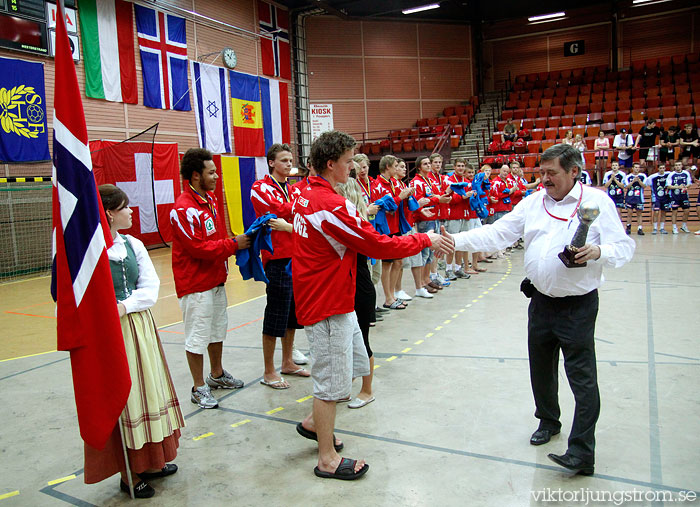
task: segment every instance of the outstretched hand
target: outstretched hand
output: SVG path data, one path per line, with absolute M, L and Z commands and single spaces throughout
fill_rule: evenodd
M 280 218 L 274 219 L 269 219 L 268 224 L 272 230 L 278 231 L 289 232 L 293 232 L 293 226 L 284 219 Z
M 444 226 L 441 226 L 441 234 L 437 234 L 433 232 L 427 233 L 431 240 L 431 244 L 430 248 L 436 252 L 438 256 L 447 255 L 453 253 L 455 250 L 455 244 L 452 236 L 447 233 Z

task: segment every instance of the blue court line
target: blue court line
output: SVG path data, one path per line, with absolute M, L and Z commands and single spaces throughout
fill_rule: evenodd
M 653 317 L 651 297 L 651 288 L 649 262 L 647 260 L 645 265 L 646 285 L 646 293 L 648 348 L 648 381 L 649 403 L 649 431 L 650 453 L 650 473 L 651 481 L 655 483 L 662 483 L 661 449 L 659 426 L 659 417 L 657 391 L 657 386 L 654 344 Z
M 700 358 L 690 357 L 665 353 L 659 352 L 655 352 L 655 354 L 660 355 L 684 359 L 692 360 L 696 361 L 700 361 Z
M 52 365 L 56 363 L 68 360 L 71 357 L 65 357 L 60 359 L 52 361 L 48 363 L 17 372 L 11 374 L 4 377 L 0 377 L 0 381 L 1 381 L 26 373 L 48 366 Z

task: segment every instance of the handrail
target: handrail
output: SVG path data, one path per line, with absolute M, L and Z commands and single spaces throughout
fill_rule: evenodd
M 432 153 L 439 153 L 442 149 L 446 143 L 446 141 L 448 141 L 451 134 L 451 129 L 444 129 L 442 133 L 439 137 L 433 150 Z

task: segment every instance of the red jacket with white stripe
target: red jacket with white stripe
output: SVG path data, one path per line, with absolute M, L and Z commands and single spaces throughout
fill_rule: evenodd
M 464 197 L 453 191 L 451 195 L 451 200 L 448 204 L 448 211 L 447 220 L 456 220 L 469 218 L 470 207 L 469 206 L 469 198 Z M 456 172 L 446 178 L 446 185 L 448 188 L 451 183 L 458 183 L 469 182 L 465 177 L 459 176 Z M 467 192 L 471 191 L 471 184 L 464 189 Z
M 441 195 L 445 194 L 448 187 L 446 180 L 447 179 L 446 175 L 441 174 L 433 172 L 429 173 L 433 178 L 436 184 L 439 194 Z M 437 215 L 435 218 L 440 220 L 444 220 L 448 219 L 449 213 L 449 203 L 439 203 L 436 209 L 437 211 Z
M 503 200 L 509 198 L 511 194 L 503 194 L 503 190 L 507 188 L 513 188 L 507 177 L 504 181 L 500 176 L 496 176 L 491 182 L 491 187 L 490 192 L 491 196 L 497 198 L 497 202 L 493 203 L 493 208 L 494 212 L 512 211 L 512 204 L 509 202 L 507 203 Z
M 354 205 L 334 191 L 328 182 L 320 177 L 309 177 L 310 185 L 304 188 L 293 206 L 294 222 L 292 267 L 297 319 L 301 325 L 310 325 L 334 315 L 354 312 L 355 298 L 357 258 L 357 252 L 373 258 L 401 258 L 413 255 L 431 244 L 426 233 L 392 237 L 378 234 L 368 221 L 362 219 Z
M 436 181 L 428 175 L 425 179 L 421 174 L 417 174 L 411 181 L 410 185 L 415 188 L 414 196 L 417 201 L 423 198 L 428 198 L 430 203 L 413 212 L 413 217 L 415 222 L 437 220 L 438 216 L 439 192 Z M 435 214 L 431 217 L 425 216 L 422 212 L 425 209 Z
M 393 212 L 386 212 L 387 223 L 390 230 L 390 234 L 399 233 L 399 216 L 398 214 L 401 210 L 401 200 L 399 196 L 401 190 L 395 184 L 395 179 L 387 180 L 384 176 L 380 175 L 374 180 L 374 192 L 376 195 L 376 200 L 388 195 L 392 196 L 399 209 Z
M 266 175 L 265 177 L 254 182 L 251 188 L 251 201 L 257 217 L 270 213 L 275 214 L 278 218 L 282 218 L 291 223 L 292 219 L 292 188 L 286 183 L 282 186 L 287 192 L 286 196 L 278 184 L 273 179 L 271 175 Z M 272 255 L 266 250 L 262 250 L 262 261 L 264 266 L 269 260 L 291 258 L 292 234 L 288 232 L 271 230 L 271 238 L 273 249 Z
M 207 291 L 226 282 L 228 271 L 227 259 L 237 251 L 238 246 L 234 238 L 228 238 L 223 214 L 219 212 L 217 200 L 212 192 L 206 193 L 206 200 L 192 189 L 186 180 L 183 191 L 176 200 L 170 213 L 170 221 L 173 234 L 172 255 L 172 267 L 177 297 L 180 298 L 188 294 Z

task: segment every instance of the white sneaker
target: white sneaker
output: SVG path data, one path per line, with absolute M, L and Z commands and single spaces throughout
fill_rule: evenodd
M 427 298 L 429 299 L 435 297 L 423 287 L 421 288 L 416 290 L 415 295 L 416 297 Z
M 404 301 L 411 301 L 412 297 L 407 294 L 404 290 L 400 290 L 402 291 L 394 292 L 394 294 L 395 298 L 400 299 Z
M 676 226 L 674 225 L 673 227 L 672 234 L 678 234 L 678 230 Z
M 682 231 L 686 233 L 690 233 L 690 232 L 687 226 L 686 225 L 682 225 L 680 229 Z
M 700 230 L 699 230 L 694 233 L 696 235 L 700 235 Z
M 303 365 L 308 363 L 308 358 L 302 353 L 294 347 L 293 349 L 292 358 L 294 363 L 298 365 Z

